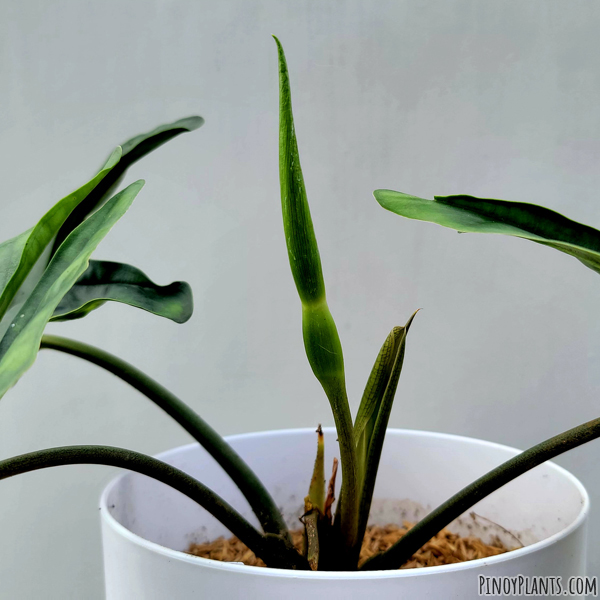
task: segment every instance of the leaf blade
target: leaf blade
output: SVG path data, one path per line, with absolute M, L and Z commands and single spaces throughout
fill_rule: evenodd
M 363 394 L 355 420 L 354 429 L 357 440 L 366 429 L 368 422 L 372 420 L 373 415 L 377 412 L 391 373 L 395 360 L 397 344 L 401 336 L 402 328 L 395 326 L 386 339 L 380 350 L 373 367 Z
M 48 266 L 39 282 L 23 306 L 21 316 L 15 320 L 0 342 L 0 397 L 17 382 L 20 377 L 35 361 L 44 329 L 60 300 L 87 268 L 89 257 L 95 248 L 112 227 L 124 214 L 143 185 L 142 180 L 134 183 L 107 202 L 105 206 L 74 230 L 61 246 Z
M 197 116 L 191 116 L 171 123 L 162 125 L 147 133 L 138 135 L 126 141 L 122 146 L 123 154 L 118 166 L 104 182 L 80 205 L 73 212 L 65 222 L 58 233 L 50 255 L 54 255 L 60 245 L 70 232 L 81 223 L 109 197 L 124 176 L 128 168 L 144 156 L 182 133 L 190 132 L 204 125 L 204 118 Z
M 191 288 L 187 283 L 177 281 L 165 286 L 160 286 L 151 281 L 142 271 L 130 265 L 108 261 L 90 260 L 89 266 L 74 285 L 60 301 L 53 314 L 51 321 L 64 321 L 82 318 L 108 301 L 123 303 L 169 319 L 178 323 L 184 323 L 192 316 L 193 302 Z
M 49 210 L 45 214 L 34 227 L 20 235 L 0 245 L 0 269 L 1 273 L 0 318 L 5 314 L 16 294 L 29 273 L 52 239 L 72 212 L 101 182 L 118 163 L 121 157 L 121 148 L 117 147 L 111 154 L 101 170 L 88 182 L 61 200 Z
M 25 246 L 33 228 L 0 244 L 0 293 L 3 293 L 14 274 L 19 266 Z
M 600 274 L 600 231 L 572 220 L 554 211 L 538 205 L 511 201 L 478 198 L 464 195 L 442 197 L 437 195 L 432 201 L 389 190 L 376 190 L 373 195 L 382 207 L 404 217 L 433 223 L 462 232 L 502 234 L 525 239 L 553 248 L 576 258 L 586 266 Z

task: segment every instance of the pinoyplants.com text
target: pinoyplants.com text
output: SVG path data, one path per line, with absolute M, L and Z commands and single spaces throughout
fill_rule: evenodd
M 502 597 L 511 596 L 520 596 L 524 597 L 544 595 L 549 597 L 556 596 L 564 596 L 581 595 L 592 597 L 598 597 L 598 577 L 571 577 L 564 582 L 560 576 L 552 576 L 542 577 L 517 575 L 513 577 L 494 577 L 478 575 L 478 596 L 489 597 L 498 596 Z

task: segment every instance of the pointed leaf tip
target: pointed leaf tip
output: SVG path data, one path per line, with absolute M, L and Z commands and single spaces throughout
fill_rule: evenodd
M 122 148 L 120 145 L 116 147 L 110 155 L 101 169 L 101 171 L 108 170 L 112 169 L 120 160 L 122 156 Z
M 404 327 L 407 333 L 413 321 L 418 312 L 422 310 L 421 307 L 414 312 L 408 320 Z
M 311 510 L 316 507 L 323 515 L 325 506 L 325 485 L 324 462 L 324 437 L 320 423 L 316 431 L 318 435 L 317 452 L 311 481 L 308 495 L 305 501 L 305 510 Z

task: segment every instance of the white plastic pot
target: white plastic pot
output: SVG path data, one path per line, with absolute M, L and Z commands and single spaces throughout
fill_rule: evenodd
M 368 572 L 304 572 L 253 567 L 198 558 L 184 553 L 191 543 L 211 540 L 228 534 L 227 530 L 188 498 L 145 476 L 128 473 L 114 480 L 102 494 L 101 506 L 107 600 L 186 600 L 195 599 L 292 600 L 318 597 L 330 600 L 376 598 L 380 600 L 478 598 L 479 576 L 561 576 L 565 583 L 570 576 L 585 575 L 586 549 L 586 523 L 589 506 L 588 494 L 577 479 L 554 463 L 547 463 L 518 478 L 472 508 L 479 518 L 464 516 L 452 526 L 484 537 L 504 531 L 508 543 L 517 544 L 511 534 L 517 535 L 527 546 L 506 554 L 454 565 L 407 570 Z M 422 431 L 388 430 L 380 467 L 371 520 L 379 524 L 416 519 L 482 474 L 518 453 L 515 449 L 475 439 Z M 296 528 L 311 475 L 316 447 L 316 435 L 311 428 L 248 434 L 227 439 L 256 472 L 282 508 L 289 525 Z M 163 453 L 159 458 L 197 477 L 255 523 L 245 500 L 214 461 L 195 443 Z M 327 428 L 325 435 L 328 465 L 337 450 L 335 431 Z M 499 524 L 509 532 L 494 527 L 490 522 Z

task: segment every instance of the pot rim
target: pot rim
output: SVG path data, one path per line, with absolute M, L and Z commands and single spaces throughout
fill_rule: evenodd
M 102 520 L 111 528 L 137 546 L 175 560 L 196 564 L 200 567 L 233 572 L 242 572 L 247 575 L 274 577 L 325 579 L 372 579 L 428 576 L 471 569 L 476 570 L 491 564 L 514 560 L 552 545 L 572 533 L 584 524 L 589 513 L 590 501 L 587 491 L 581 482 L 571 473 L 552 461 L 546 461 L 546 465 L 564 477 L 574 485 L 581 495 L 581 509 L 575 520 L 562 530 L 540 541 L 504 554 L 454 564 L 413 569 L 357 572 L 335 571 L 302 571 L 251 566 L 235 563 L 223 562 L 199 557 L 169 548 L 148 540 L 132 532 L 120 523 L 111 515 L 107 504 L 108 496 L 121 479 L 127 476 L 130 472 L 123 473 L 113 479 L 103 490 L 99 506 Z M 385 435 L 401 435 L 409 437 L 426 437 L 449 440 L 475 442 L 482 446 L 506 450 L 516 455 L 522 451 L 513 447 L 466 436 L 421 430 L 390 428 Z M 254 432 L 225 436 L 226 441 L 231 441 L 261 437 L 279 437 L 301 433 L 314 433 L 314 428 L 295 428 Z M 154 456 L 163 460 L 188 449 L 199 446 L 196 441 L 160 453 Z M 324 427 L 323 432 L 335 432 L 334 427 Z

